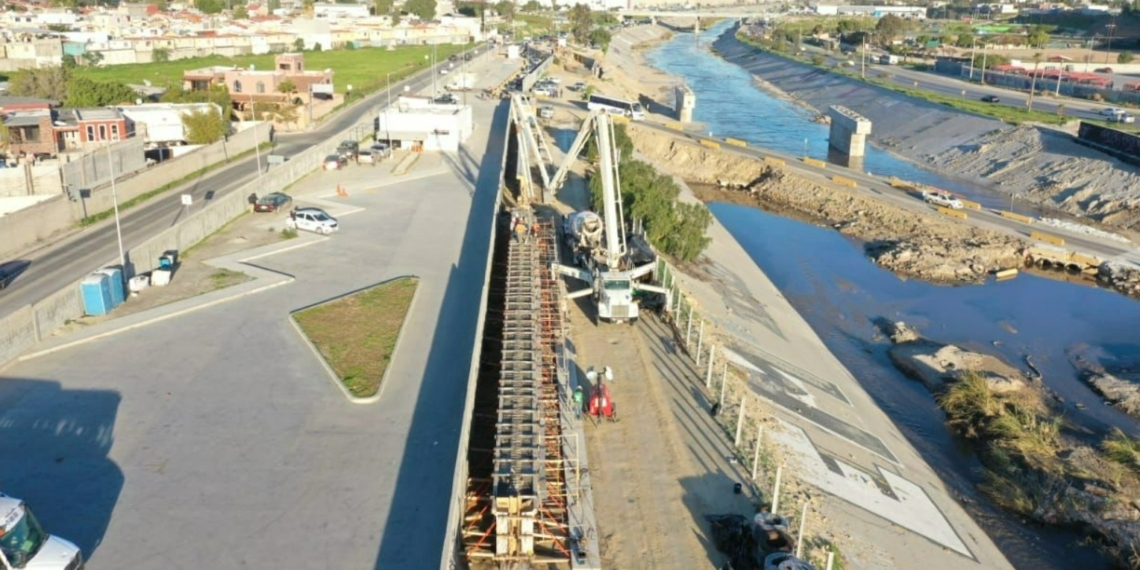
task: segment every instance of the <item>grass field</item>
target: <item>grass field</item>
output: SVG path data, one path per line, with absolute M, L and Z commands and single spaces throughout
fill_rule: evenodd
M 383 88 L 387 80 L 386 74 L 391 72 L 393 81 L 429 66 L 432 50 L 431 46 L 404 46 L 390 51 L 384 48 L 364 48 L 352 50 L 304 52 L 306 69 L 313 70 L 333 69 L 336 93 L 344 93 L 348 84 L 352 84 L 354 93 L 366 93 Z M 273 70 L 274 54 L 229 57 L 217 56 L 187 59 L 158 63 L 121 65 L 99 67 L 80 67 L 78 71 L 80 75 L 96 80 L 117 81 L 130 84 L 143 84 L 145 79 L 157 86 L 181 86 L 183 71 L 212 66 L 254 66 L 260 70 Z M 436 49 L 436 60 L 445 61 L 449 55 L 462 51 L 467 46 L 453 45 L 439 45 Z
M 304 333 L 313 343 L 349 391 L 356 397 L 370 397 L 378 392 L 385 372 L 391 361 L 399 333 L 416 291 L 418 280 L 413 278 L 401 278 L 325 304 L 297 313 L 295 319 Z

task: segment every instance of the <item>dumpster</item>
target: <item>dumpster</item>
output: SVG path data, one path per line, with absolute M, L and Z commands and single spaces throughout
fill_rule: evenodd
M 101 272 L 97 272 L 85 277 L 81 283 L 81 290 L 85 315 L 103 315 L 109 312 L 113 307 L 110 280 L 110 276 Z

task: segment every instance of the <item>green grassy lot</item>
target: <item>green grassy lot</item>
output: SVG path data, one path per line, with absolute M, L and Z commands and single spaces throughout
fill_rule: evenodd
M 364 48 L 352 50 L 304 52 L 306 69 L 313 70 L 333 69 L 335 89 L 338 93 L 344 93 L 348 84 L 352 84 L 354 93 L 367 93 L 385 87 L 387 73 L 391 72 L 393 82 L 430 65 L 431 46 L 404 46 L 390 51 L 384 48 Z M 157 63 L 120 65 L 100 67 L 81 67 L 77 70 L 80 75 L 96 80 L 115 81 L 132 84 L 141 84 L 148 79 L 155 86 L 181 87 L 183 71 L 212 66 L 254 66 L 262 70 L 273 69 L 274 54 L 232 57 L 213 56 Z M 462 51 L 467 46 L 453 45 L 439 45 L 436 49 L 436 60 L 446 60 L 449 55 Z
M 416 278 L 401 278 L 298 313 L 293 316 L 304 333 L 313 343 L 349 391 L 356 397 L 367 397 L 377 394 L 385 372 L 391 361 L 402 325 L 411 305 L 418 283 Z

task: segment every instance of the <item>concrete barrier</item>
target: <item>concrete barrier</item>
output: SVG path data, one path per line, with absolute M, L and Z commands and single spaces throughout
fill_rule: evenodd
M 857 187 L 857 183 L 853 180 L 842 176 L 835 175 L 831 177 L 832 181 L 838 184 L 850 187 Z
M 1009 279 L 1018 276 L 1019 270 L 1015 268 L 1009 268 L 1000 270 L 995 273 L 995 277 L 999 280 Z
M 766 156 L 763 161 L 771 165 L 778 166 L 786 166 L 786 161 L 782 159 L 774 158 L 775 157 Z
M 32 348 L 38 343 L 40 338 L 36 326 L 35 316 L 31 305 L 25 305 L 0 320 L 0 366 L 12 361 L 21 354 Z
M 967 219 L 968 217 L 967 213 L 962 211 L 944 207 L 938 207 L 937 209 L 939 213 L 952 217 L 960 219 Z
M 1011 212 L 1005 211 L 1000 211 L 998 214 L 1005 218 L 1014 220 L 1029 224 L 1033 223 L 1033 218 Z
M 747 142 L 739 139 L 731 138 L 724 138 L 724 142 L 731 145 L 742 147 L 746 147 L 748 146 Z
M 965 208 L 975 210 L 981 210 L 981 203 L 976 202 L 959 197 L 959 201 L 962 203 Z
M 1061 237 L 1036 231 L 1030 232 L 1030 238 L 1034 239 L 1055 245 L 1062 246 L 1065 244 L 1065 240 Z
M 73 222 L 71 206 L 66 196 L 60 194 L 37 204 L 2 217 L 0 223 L 0 259 L 9 259 L 32 246 L 47 239 L 57 232 L 70 227 Z
M 683 130 L 683 125 L 678 122 L 668 122 L 664 124 L 667 128 L 680 131 Z
M 80 287 L 80 282 L 75 282 L 33 305 L 32 308 L 40 340 L 50 336 L 52 332 L 70 320 L 76 318 L 84 313 Z
M 1075 263 L 1082 264 L 1089 267 L 1099 267 L 1104 261 L 1098 257 L 1081 253 L 1073 252 L 1069 259 Z
M 918 191 L 918 186 L 911 182 L 892 177 L 890 180 L 890 185 L 895 188 Z
M 701 139 L 700 142 L 701 145 L 712 149 L 719 149 L 722 147 L 719 143 L 705 139 Z
M 803 162 L 808 165 L 814 166 L 820 168 L 826 168 L 827 165 L 826 162 L 811 158 L 807 157 L 803 157 Z

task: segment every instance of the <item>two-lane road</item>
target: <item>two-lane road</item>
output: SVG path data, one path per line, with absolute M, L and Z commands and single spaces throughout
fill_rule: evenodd
M 89 272 L 118 258 L 119 252 L 114 219 L 110 218 L 45 247 L 16 258 L 31 264 L 0 293 L 0 319 L 25 305 L 34 303 L 77 281 Z M 257 177 L 258 156 L 252 155 L 233 162 L 196 180 L 121 213 L 123 248 L 128 251 L 163 230 L 210 204 L 213 200 L 232 192 Z M 329 117 L 320 127 L 308 132 L 278 135 L 273 153 L 291 158 L 315 144 L 326 141 L 376 113 L 388 101 L 388 91 L 382 90 Z M 422 71 L 404 81 L 391 85 L 391 96 L 432 88 L 432 77 L 450 64 L 446 60 L 438 63 L 434 69 Z M 194 205 L 188 211 L 181 204 L 181 194 L 192 194 Z M 473 59 L 487 50 L 486 46 L 480 46 L 471 51 Z M 263 169 L 266 164 L 266 153 L 262 152 L 260 158 Z M 443 86 L 443 80 L 437 80 L 437 86 Z

